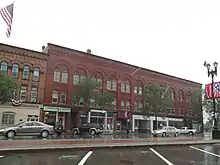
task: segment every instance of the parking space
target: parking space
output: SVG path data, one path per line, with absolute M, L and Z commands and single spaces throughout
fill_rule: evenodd
M 99 149 L 91 151 L 87 150 L 79 151 L 55 152 L 33 153 L 19 153 L 15 154 L 5 155 L 4 154 L 0 156 L 0 164 L 3 165 L 31 165 L 29 164 L 36 165 L 98 165 L 96 164 L 107 165 L 143 165 L 147 164 L 154 165 L 220 165 L 220 145 L 201 145 L 199 146 L 191 146 L 159 147 L 154 147 L 150 148 L 148 147 L 140 148 L 136 147 L 132 148 L 103 149 Z

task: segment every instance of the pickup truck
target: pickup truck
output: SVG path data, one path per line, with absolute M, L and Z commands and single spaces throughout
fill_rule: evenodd
M 188 135 L 192 136 L 198 131 L 195 129 L 189 129 L 186 127 L 182 127 L 179 131 L 180 134 L 190 134 Z

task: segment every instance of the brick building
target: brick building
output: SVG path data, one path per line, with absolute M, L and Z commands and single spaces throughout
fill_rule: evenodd
M 48 44 L 48 46 L 43 48 L 43 51 L 49 54 L 48 63 L 46 84 L 44 102 L 44 107 L 41 112 L 41 120 L 45 122 L 45 119 L 56 120 L 62 119 L 64 121 L 65 127 L 68 130 L 80 122 L 98 122 L 105 123 L 105 127 L 108 131 L 125 129 L 128 125 L 132 131 L 141 130 L 152 130 L 154 125 L 154 116 L 147 118 L 140 113 L 140 109 L 143 107 L 142 96 L 143 88 L 145 84 L 154 83 L 158 83 L 168 88 L 170 97 L 174 100 L 174 107 L 168 111 L 170 111 L 170 115 L 166 119 L 162 118 L 157 118 L 161 125 L 165 124 L 179 126 L 183 125 L 185 119 L 195 128 L 199 128 L 201 123 L 199 124 L 193 124 L 196 117 L 201 119 L 203 114 L 194 114 L 189 108 L 188 100 L 192 92 L 197 89 L 201 89 L 202 84 L 164 74 L 135 66 L 93 55 L 90 50 L 83 52 L 75 50 L 52 44 Z M 86 76 L 92 76 L 98 81 L 102 83 L 102 92 L 112 92 L 115 96 L 115 100 L 112 104 L 112 108 L 116 111 L 100 111 L 93 109 L 88 113 L 82 112 L 78 106 L 72 106 L 71 91 L 76 88 L 80 80 Z
M 10 125 L 16 124 L 21 121 L 31 121 L 35 120 L 35 121 L 39 120 L 40 109 L 39 108 L 43 100 L 44 93 L 47 64 L 48 55 L 44 53 L 26 49 L 4 44 L 0 44 L 0 69 L 1 73 L 11 76 L 20 84 L 20 88 L 15 91 L 15 95 L 14 99 L 10 102 L 0 105 L 0 127 L 4 127 Z

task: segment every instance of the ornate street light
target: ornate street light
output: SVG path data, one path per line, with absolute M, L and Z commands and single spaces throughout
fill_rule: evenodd
M 204 65 L 207 69 L 208 78 L 209 77 L 211 76 L 212 81 L 211 86 L 212 95 L 213 105 L 213 114 L 214 122 L 214 126 L 212 134 L 212 138 L 215 139 L 219 139 L 220 137 L 220 131 L 218 129 L 216 115 L 216 107 L 214 93 L 214 76 L 217 76 L 217 69 L 218 63 L 216 62 L 213 63 L 214 69 L 211 69 L 211 65 L 205 61 L 204 64 Z

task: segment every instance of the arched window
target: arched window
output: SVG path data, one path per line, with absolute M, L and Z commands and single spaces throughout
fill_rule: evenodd
M 95 82 L 97 83 L 98 87 L 98 88 L 102 89 L 103 85 L 103 78 L 101 74 L 97 72 L 96 72 L 92 74 L 92 78 L 91 79 Z
M 54 74 L 54 82 L 68 83 L 68 71 L 67 67 L 63 65 L 60 65 L 55 69 Z
M 18 78 L 18 76 L 19 66 L 17 64 L 13 64 L 12 67 L 12 77 L 14 78 Z
M 1 65 L 1 72 L 4 76 L 5 75 L 7 74 L 8 64 L 6 62 L 2 62 Z
M 34 68 L 33 73 L 33 81 L 39 81 L 40 75 L 40 70 L 38 68 Z
M 134 94 L 141 95 L 143 92 L 143 83 L 141 81 L 137 81 L 134 86 Z
M 130 93 L 130 81 L 127 79 L 125 79 L 125 80 L 121 82 L 121 92 Z
M 107 90 L 117 91 L 117 79 L 113 76 L 112 76 L 108 78 L 107 83 Z
M 23 70 L 23 74 L 22 79 L 28 79 L 29 77 L 29 67 L 28 66 L 24 66 Z
M 77 69 L 74 74 L 73 77 L 73 83 L 74 85 L 78 85 L 82 83 L 86 78 L 86 71 L 83 69 Z
M 174 88 L 170 88 L 169 91 L 169 98 L 173 100 L 175 100 L 175 92 Z
M 183 101 L 184 99 L 184 94 L 183 90 L 179 90 L 179 101 Z

